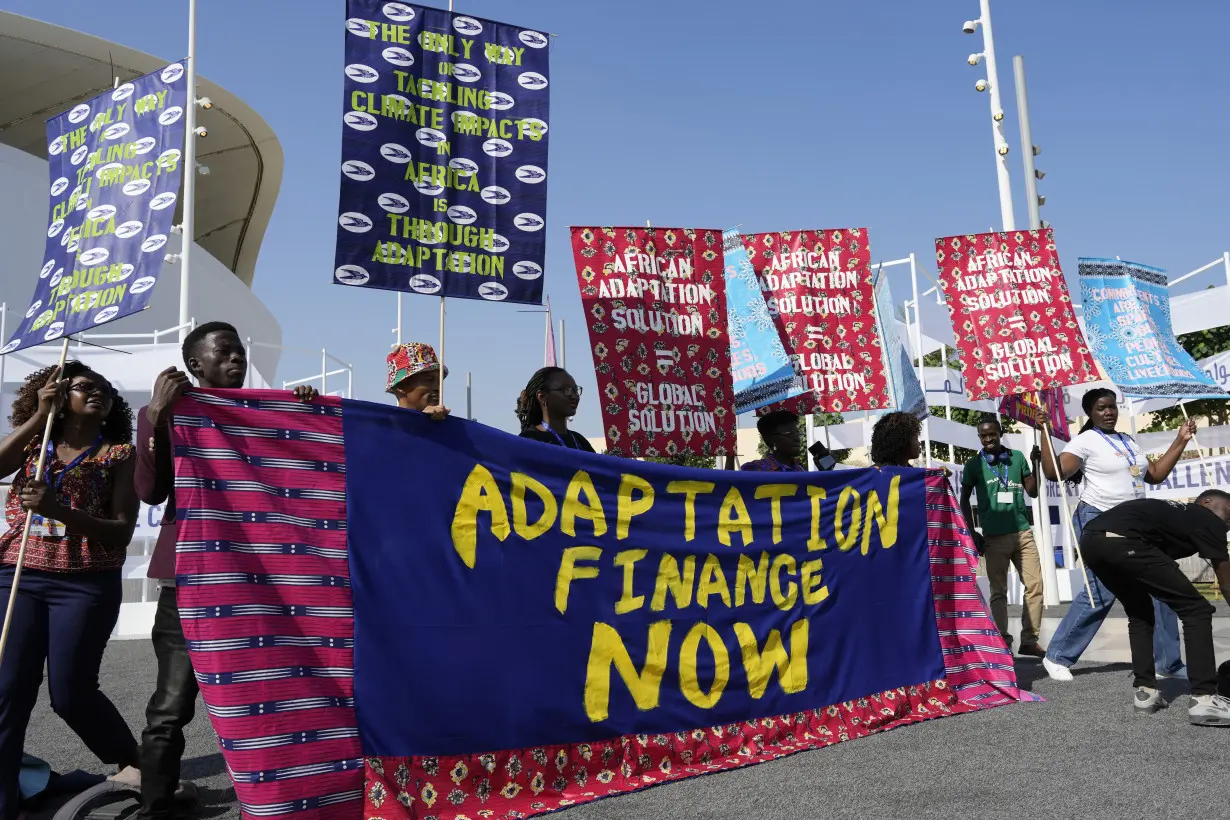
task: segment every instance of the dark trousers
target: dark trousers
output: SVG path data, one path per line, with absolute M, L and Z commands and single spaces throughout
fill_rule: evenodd
M 1166 604 L 1177 614 L 1183 625 L 1188 674 L 1192 696 L 1216 693 L 1216 667 L 1212 630 L 1213 605 L 1204 598 L 1182 572 L 1175 561 L 1158 548 L 1135 539 L 1110 537 L 1098 532 L 1089 532 L 1081 540 L 1081 551 L 1088 566 L 1123 605 L 1129 619 L 1129 636 L 1136 686 L 1156 687 L 1153 644 L 1154 609 L 1150 596 Z
M 98 677 L 104 651 L 118 616 L 123 593 L 120 570 L 92 573 L 63 573 L 27 569 L 23 571 L 17 593 L 8 642 L 0 669 L 0 820 L 15 820 L 19 809 L 18 774 L 28 723 L 37 699 L 46 665 L 51 707 L 104 764 L 137 765 L 138 744 L 118 710 L 99 689 Z M 15 567 L 10 565 L 0 568 L 0 609 L 8 606 Z
M 174 794 L 179 783 L 181 761 L 185 746 L 183 729 L 192 721 L 199 689 L 190 660 L 177 606 L 176 588 L 164 587 L 160 590 L 151 638 L 158 663 L 158 673 L 156 689 L 147 706 L 146 715 L 147 724 L 142 736 L 141 761 L 142 787 L 142 813 L 147 816 L 166 817 L 174 812 Z

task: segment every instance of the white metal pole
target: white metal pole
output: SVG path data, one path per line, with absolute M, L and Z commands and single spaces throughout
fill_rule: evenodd
M 402 342 L 403 314 L 403 294 L 399 291 L 396 295 L 396 326 L 394 330 L 396 340 L 395 344 L 399 346 Z
M 252 384 L 252 377 L 253 367 L 249 361 L 249 363 L 245 372 L 245 388 L 251 388 Z M 246 342 L 246 350 L 250 356 L 252 349 L 252 342 L 251 337 L 247 337 Z
M 353 398 L 353 364 L 347 364 L 347 387 L 346 398 L 351 399 Z
M 466 416 L 467 420 L 472 420 L 472 373 L 467 371 L 466 384 Z
M 997 175 L 1001 212 L 1002 228 L 1005 232 L 1015 230 L 1015 220 L 1010 188 L 1010 179 L 1007 161 L 1007 153 L 1008 143 L 1002 126 L 1003 110 L 995 56 L 990 8 L 990 0 L 980 0 L 981 16 L 980 21 L 982 29 L 992 119 L 994 144 L 996 155 Z
M 444 401 L 445 362 L 444 353 L 446 301 L 444 296 L 441 296 L 440 301 L 439 348 L 437 354 L 440 366 L 439 371 L 439 401 L 442 406 Z
M 1053 533 L 1051 528 L 1049 499 L 1047 495 L 1045 475 L 1040 475 L 1037 482 L 1041 491 L 1033 504 L 1036 520 L 1035 529 L 1035 542 L 1039 555 L 1044 587 L 1044 605 L 1055 606 L 1059 604 L 1057 569 L 1054 553 L 1053 540 Z M 1036 447 L 1039 443 L 1039 431 L 1033 427 L 1033 440 Z
M 1227 285 L 1230 286 L 1230 251 L 1223 252 L 1223 261 Z
M 947 349 L 946 345 L 941 345 L 941 367 L 947 383 Z M 945 388 L 944 395 L 944 400 L 946 413 L 945 418 L 951 422 L 951 399 L 949 391 Z M 953 444 L 949 441 L 947 445 L 949 463 L 955 464 L 955 454 Z
M 560 363 L 561 368 L 566 369 L 566 343 L 565 320 L 561 318 L 559 322 L 559 341 Z
M 552 318 L 550 313 L 549 304 L 545 316 L 544 341 L 544 354 L 543 367 L 547 366 L 550 362 L 551 354 L 550 350 L 551 346 Z
M 322 347 L 322 364 L 321 387 L 320 392 L 322 396 L 327 394 L 328 355 L 326 349 Z
M 189 332 L 190 308 L 190 273 L 192 250 L 195 235 L 194 226 L 195 220 L 196 144 L 197 79 L 196 64 L 196 22 L 197 0 L 189 0 L 188 53 L 186 70 L 187 78 L 187 97 L 185 109 L 185 145 L 183 175 L 182 231 L 181 236 L 179 314 L 179 340 L 182 344 Z
M 1025 187 L 1030 228 L 1034 230 L 1041 228 L 1040 205 L 1038 194 L 1031 126 L 1028 105 L 1024 63 L 1023 56 L 1017 55 L 1013 57 L 1014 82 L 1025 177 Z
M 909 256 L 909 261 L 912 284 L 914 315 L 915 320 L 913 328 L 918 365 L 919 380 L 926 398 L 926 387 L 921 327 L 921 317 L 917 267 L 915 254 L 911 252 Z M 931 455 L 931 437 L 928 417 L 924 419 L 923 424 L 926 465 L 930 467 Z

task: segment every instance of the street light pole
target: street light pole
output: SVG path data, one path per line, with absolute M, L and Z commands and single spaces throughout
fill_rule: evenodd
M 994 45 L 989 0 L 980 0 L 981 17 L 977 20 L 967 21 L 962 30 L 971 34 L 981 26 L 983 37 L 983 53 L 970 55 L 968 62 L 973 66 L 985 58 L 987 77 L 985 81 L 981 80 L 975 86 L 978 91 L 989 90 L 997 170 L 997 178 L 1001 212 L 1002 229 L 1006 232 L 1015 230 L 1015 218 L 1011 195 L 1007 156 L 1010 149 L 1002 127 L 1003 113 L 1001 93 L 998 77 Z
M 1029 113 L 1023 56 L 1017 55 L 1013 57 L 1014 80 L 1025 177 L 1025 183 L 1030 229 L 1036 230 L 1042 227 L 1039 209 L 1042 201 L 1038 195 L 1037 181 L 1040 177 L 1035 167 L 1034 157 L 1041 150 L 1033 144 Z

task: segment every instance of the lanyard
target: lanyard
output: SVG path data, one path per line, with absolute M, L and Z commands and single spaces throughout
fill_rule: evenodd
M 1120 451 L 1113 441 L 1099 428 L 1095 428 L 1102 437 L 1112 448 L 1117 454 L 1121 454 L 1125 456 L 1129 463 L 1129 471 L 1135 477 L 1139 472 L 1135 456 L 1130 445 L 1123 437 L 1123 434 L 1116 431 L 1115 435 L 1123 445 L 1126 452 Z
M 564 438 L 560 436 L 558 432 L 545 423 L 539 424 L 539 429 L 549 433 L 554 437 L 558 444 L 566 449 L 575 449 L 565 442 Z M 571 431 L 569 431 L 570 436 L 571 438 Z
M 1002 476 L 996 468 L 991 458 L 984 452 L 982 457 L 985 463 L 995 476 L 1004 491 L 1009 491 L 1010 489 L 1008 478 L 1009 469 L 1006 465 Z
M 61 486 L 66 476 L 96 450 L 103 440 L 100 432 L 92 445 L 77 456 L 61 471 L 53 483 L 51 468 L 52 461 L 56 458 L 54 441 L 48 441 L 46 448 L 47 455 L 46 474 L 46 484 L 54 489 L 57 497 Z

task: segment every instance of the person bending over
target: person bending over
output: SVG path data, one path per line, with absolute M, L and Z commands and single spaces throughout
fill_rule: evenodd
M 1164 601 L 1182 620 L 1192 701 L 1187 713 L 1192 724 L 1207 726 L 1230 726 L 1230 698 L 1217 694 L 1217 676 L 1212 629 L 1213 608 L 1181 570 L 1175 560 L 1196 554 L 1212 563 L 1223 597 L 1230 603 L 1230 557 L 1227 553 L 1227 534 L 1230 529 L 1230 494 L 1220 490 L 1206 490 L 1191 504 L 1153 499 L 1131 500 L 1100 514 L 1085 527 L 1080 546 L 1088 567 L 1121 603 L 1127 613 L 1134 679 L 1134 705 L 1139 712 L 1150 713 L 1163 705 L 1156 685 L 1153 636 L 1155 617 L 1153 599 Z
M 175 582 L 175 563 L 177 532 L 171 428 L 175 403 L 191 385 L 188 373 L 205 389 L 235 389 L 244 387 L 248 369 L 247 352 L 234 326 L 223 322 L 209 322 L 196 327 L 186 337 L 180 350 L 187 373 L 172 367 L 161 372 L 154 383 L 150 404 L 140 410 L 137 417 L 137 449 L 134 481 L 137 494 L 147 505 L 165 504 L 158 537 L 146 575 L 160 584 L 151 639 L 158 665 L 156 688 L 146 707 L 146 726 L 142 734 L 140 783 L 142 817 L 171 818 L 175 813 L 177 791 L 180 799 L 190 799 L 195 794 L 188 784 L 180 791 L 180 768 L 185 745 L 184 730 L 194 717 L 198 687 L 179 615 Z M 301 401 L 311 401 L 319 395 L 313 386 L 298 386 L 293 395 Z
M 757 420 L 757 429 L 765 445 L 767 452 L 763 458 L 741 465 L 741 471 L 784 472 L 802 472 L 808 469 L 799 459 L 803 451 L 803 441 L 799 426 L 799 417 L 794 413 L 783 409 L 765 414 Z
M 961 508 L 967 522 L 972 522 L 971 494 L 976 494 L 982 534 L 972 533 L 980 554 L 985 556 L 987 575 L 991 593 L 989 603 L 993 620 L 1010 649 L 1013 641 L 1008 629 L 1007 588 L 1009 564 L 1015 566 L 1024 587 L 1024 603 L 1018 654 L 1040 658 L 1045 657 L 1045 650 L 1039 644 L 1038 637 L 1043 611 L 1043 584 L 1039 554 L 1033 538 L 1025 495 L 1036 498 L 1038 489 L 1036 471 L 1022 453 L 1002 446 L 1002 428 L 997 416 L 986 415 L 976 429 L 984 449 L 966 463 L 962 475 Z M 1035 449 L 1032 460 L 1035 466 L 1041 454 Z
M 588 452 L 596 452 L 586 438 L 569 429 L 569 419 L 576 415 L 582 390 L 567 371 L 558 367 L 544 367 L 535 372 L 518 399 L 516 413 L 521 425 L 520 436 L 545 443 Z

